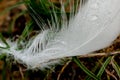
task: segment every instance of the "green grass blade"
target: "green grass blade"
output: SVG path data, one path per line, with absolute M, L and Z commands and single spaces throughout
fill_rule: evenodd
M 32 23 L 31 21 L 27 23 L 24 30 L 23 31 L 21 35 L 18 40 L 18 45 L 20 42 L 20 41 L 25 39 L 32 30 L 33 26 L 32 28 L 33 21 Z
M 105 62 L 104 62 L 97 75 L 97 76 L 100 80 L 103 73 L 105 70 L 105 69 L 110 62 L 112 57 L 113 56 L 111 56 L 107 58 Z
M 1 54 L 0 52 L 0 60 L 4 60 L 4 59 L 6 56 L 7 55 L 3 53 Z
M 113 57 L 112 61 L 112 65 L 116 72 L 120 79 L 120 67 L 114 59 Z
M 95 67 L 90 71 L 95 72 L 96 72 L 97 68 L 98 69 L 100 65 L 99 61 L 98 63 L 97 61 Z M 87 76 L 85 80 L 91 80 L 91 77 Z M 102 62 L 104 58 L 103 56 L 100 60 Z M 93 60 L 93 62 L 94 62 L 94 61 Z
M 80 61 L 77 57 L 73 57 L 73 61 L 82 69 L 85 73 L 96 80 L 98 80 L 98 79 L 95 74 L 88 70 Z
M 19 5 L 26 3 L 23 1 L 19 2 L 18 2 L 12 6 L 7 8 L 1 12 L 0 11 L 0 15 L 2 15 L 6 13 L 12 9 L 16 7 L 21 6 Z
M 4 38 L 1 32 L 0 34 L 0 38 L 2 41 L 6 46 L 6 48 L 7 48 L 11 47 L 9 45 Z M 0 48 L 4 48 L 5 47 L 0 47 Z
M 18 18 L 28 12 L 25 10 L 23 10 L 23 11 L 16 15 L 13 19 L 10 25 L 9 30 L 9 34 L 13 33 L 12 32 L 12 30 L 14 27 L 15 22 Z

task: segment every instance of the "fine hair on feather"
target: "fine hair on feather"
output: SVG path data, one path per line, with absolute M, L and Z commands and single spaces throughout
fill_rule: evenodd
M 31 9 L 33 13 L 31 13 L 31 15 L 36 23 L 41 29 L 42 30 L 38 35 L 33 38 L 30 39 L 24 49 L 18 50 L 17 47 L 17 41 L 13 42 L 10 42 L 10 40 L 7 40 L 8 43 L 10 47 L 9 49 L 0 49 L 1 51 L 0 53 L 5 53 L 9 55 L 9 54 L 14 56 L 15 59 L 19 62 L 27 65 L 27 67 L 32 69 L 37 68 L 42 69 L 48 67 L 49 69 L 50 65 L 52 65 L 56 63 L 60 63 L 61 59 L 66 57 L 77 56 L 87 54 L 92 52 L 106 47 L 110 45 L 115 38 L 120 34 L 120 4 L 120 0 L 85 0 L 85 5 L 80 5 L 82 4 L 81 1 L 77 12 L 69 14 L 69 19 L 66 18 L 68 18 L 63 4 L 65 3 L 61 2 L 61 13 L 59 17 L 58 16 L 54 10 L 54 8 L 52 9 L 53 13 L 50 14 L 51 17 L 50 20 L 48 19 L 45 21 L 36 13 L 32 7 L 28 5 L 29 9 L 27 10 Z M 70 7 L 71 11 L 75 11 L 73 7 L 72 9 L 73 6 Z M 2 46 L 4 44 L 1 42 L 0 46 Z M 46 26 L 50 27 L 47 29 L 45 29 Z M 84 0 L 80 0 L 83 1 L 84 1 Z

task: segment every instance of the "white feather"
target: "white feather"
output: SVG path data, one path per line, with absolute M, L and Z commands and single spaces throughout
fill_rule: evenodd
M 51 30 L 46 30 L 36 36 L 33 42 L 29 43 L 27 47 L 23 50 L 17 50 L 15 49 L 16 47 L 12 45 L 11 46 L 10 50 L 6 50 L 5 52 L 14 55 L 14 57 L 18 60 L 22 61 L 22 63 L 25 63 L 29 68 L 33 68 L 40 67 L 42 68 L 52 64 L 53 63 L 57 63 L 59 60 L 61 58 L 73 56 L 77 56 L 89 53 L 103 48 L 109 46 L 114 39 L 120 34 L 120 0 L 88 0 L 88 1 L 79 11 L 73 18 L 71 18 L 68 25 L 63 24 L 62 28 L 59 32 L 55 33 L 50 29 Z M 55 25 L 50 25 L 53 26 Z

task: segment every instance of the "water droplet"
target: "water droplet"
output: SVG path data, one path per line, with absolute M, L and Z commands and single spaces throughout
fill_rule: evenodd
M 98 19 L 99 18 L 95 15 L 91 17 L 91 20 L 94 21 Z

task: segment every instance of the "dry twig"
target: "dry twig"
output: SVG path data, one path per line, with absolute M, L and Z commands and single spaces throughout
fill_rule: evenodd
M 116 52 L 104 53 L 94 53 L 83 55 L 82 55 L 77 58 L 83 58 L 94 57 L 98 57 L 109 56 L 116 55 L 120 54 L 120 51 L 114 51 Z

